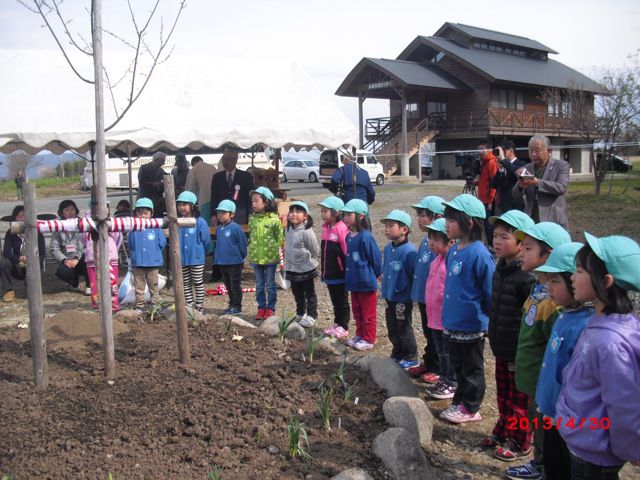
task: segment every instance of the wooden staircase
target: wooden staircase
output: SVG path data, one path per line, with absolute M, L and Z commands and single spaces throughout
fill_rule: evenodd
M 382 164 L 386 175 L 389 176 L 393 175 L 399 167 L 398 159 L 402 153 L 402 133 L 400 132 L 394 136 L 380 149 L 376 153 L 378 159 Z M 429 119 L 425 118 L 419 123 L 407 134 L 408 153 L 409 159 L 418 153 L 420 149 L 432 140 L 439 132 L 434 129 L 429 130 Z

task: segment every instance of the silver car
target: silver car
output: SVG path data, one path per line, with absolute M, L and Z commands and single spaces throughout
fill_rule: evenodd
M 286 182 L 290 180 L 296 180 L 300 182 L 308 181 L 314 183 L 318 181 L 319 167 L 319 163 L 314 160 L 290 160 L 285 163 L 283 167 L 283 171 L 280 177 L 280 182 Z

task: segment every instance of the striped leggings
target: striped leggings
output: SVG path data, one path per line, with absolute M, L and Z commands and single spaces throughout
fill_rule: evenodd
M 182 266 L 182 272 L 184 287 L 186 307 L 194 307 L 194 295 L 193 291 L 195 290 L 195 309 L 200 311 L 203 309 L 204 297 L 205 292 L 203 275 L 204 273 L 204 265 L 193 265 L 189 266 Z

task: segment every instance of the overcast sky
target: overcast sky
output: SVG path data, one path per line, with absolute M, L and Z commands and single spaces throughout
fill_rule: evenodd
M 174 36 L 175 53 L 205 53 L 217 57 L 276 57 L 290 59 L 301 64 L 323 89 L 332 95 L 343 79 L 362 57 L 394 58 L 418 35 L 432 35 L 445 21 L 458 22 L 524 36 L 538 41 L 559 52 L 553 58 L 588 75 L 600 67 L 621 67 L 629 54 L 640 48 L 640 3 L 636 0 L 613 0 L 606 2 L 591 0 L 541 0 L 533 2 L 459 0 L 449 2 L 425 0 L 347 0 L 299 1 L 237 0 L 233 1 L 189 0 Z M 37 16 L 27 11 L 13 0 L 0 0 L 0 47 L 12 49 L 56 49 L 55 44 Z M 125 0 L 103 0 L 104 25 L 126 38 L 132 38 L 125 29 L 131 24 Z M 90 0 L 65 0 L 62 11 L 71 19 L 70 30 L 82 32 L 88 38 L 88 15 L 82 10 L 90 5 Z M 353 122 L 357 123 L 357 99 L 333 98 Z M 389 114 L 384 106 L 368 100 L 365 104 L 365 117 Z M 133 0 L 140 17 L 150 8 L 151 0 Z M 177 0 L 161 0 L 164 18 L 168 19 Z M 246 70 L 235 74 L 261 76 L 269 73 L 253 71 L 248 61 Z M 221 65 L 221 75 L 231 74 Z

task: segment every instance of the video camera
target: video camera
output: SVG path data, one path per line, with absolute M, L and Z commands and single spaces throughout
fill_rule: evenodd
M 480 160 L 478 155 L 474 153 L 457 152 L 454 154 L 456 167 L 460 167 L 462 170 L 462 176 L 465 180 L 465 186 L 473 186 L 475 178 L 479 174 Z

